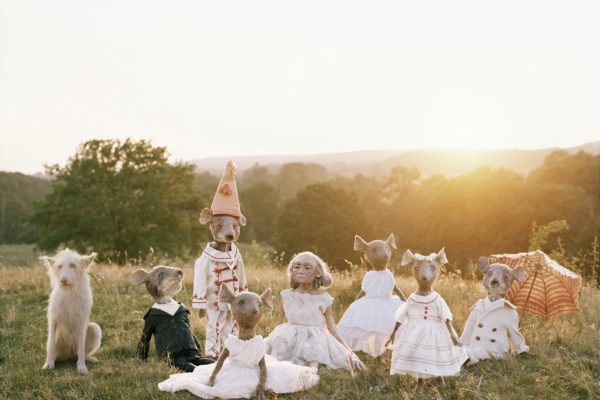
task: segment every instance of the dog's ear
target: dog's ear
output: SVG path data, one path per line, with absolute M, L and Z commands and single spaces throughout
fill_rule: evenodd
M 364 252 L 362 253 L 366 252 L 368 245 L 366 241 L 361 237 L 359 235 L 355 235 L 354 248 L 355 251 Z
M 386 240 L 387 243 L 389 247 L 393 249 L 397 249 L 395 238 L 394 234 L 392 233 L 391 233 Z
M 47 256 L 40 256 L 39 259 L 44 267 L 49 268 L 50 268 L 55 261 L 55 259 L 51 257 Z
M 230 303 L 235 299 L 235 295 L 233 291 L 230 289 L 228 285 L 224 284 L 220 287 L 219 297 L 219 301 L 222 302 L 226 303 Z
M 270 309 L 274 308 L 273 307 L 272 293 L 271 288 L 269 288 L 263 292 L 260 296 L 262 302 L 264 306 L 268 307 Z
M 148 278 L 149 274 L 145 270 L 141 269 L 137 269 L 132 275 L 130 279 L 130 284 L 139 285 L 146 282 Z
M 199 219 L 199 222 L 204 225 L 206 224 L 210 224 L 212 221 L 212 213 L 211 209 L 207 208 L 204 208 L 201 212 Z
M 94 252 L 89 255 L 85 256 L 82 256 L 80 262 L 80 266 L 84 269 L 88 269 L 91 265 L 97 255 L 98 254 Z
M 241 215 L 238 219 L 240 226 L 245 226 L 247 221 L 246 222 L 246 217 L 243 215 Z

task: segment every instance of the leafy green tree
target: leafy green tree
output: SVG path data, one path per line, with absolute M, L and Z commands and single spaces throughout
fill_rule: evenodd
M 298 192 L 296 196 L 285 203 L 276 222 L 277 236 L 274 246 L 278 251 L 285 252 L 286 259 L 301 251 L 314 251 L 327 262 L 339 268 L 345 266 L 344 259 L 358 260 L 358 255 L 353 250 L 354 234 L 369 236 L 370 231 L 365 214 L 361 208 L 355 194 L 341 189 L 334 188 L 327 184 L 313 184 Z
M 245 170 L 240 180 L 240 182 L 243 187 L 250 186 L 260 181 L 272 181 L 273 177 L 268 168 L 257 163 L 256 162 L 253 166 Z
M 258 242 L 271 242 L 275 233 L 275 222 L 280 210 L 282 198 L 281 193 L 277 187 L 271 183 L 264 181 L 258 181 L 248 187 L 244 187 L 240 192 L 240 201 L 242 206 L 243 212 L 247 219 L 247 225 L 243 230 L 240 239 L 247 242 L 254 240 Z
M 151 246 L 158 255 L 184 256 L 186 250 L 197 251 L 199 243 L 208 236 L 197 220 L 200 210 L 209 200 L 199 198 L 194 185 L 193 165 L 180 163 L 169 164 L 167 150 L 162 147 L 154 147 L 147 141 L 133 141 L 128 139 L 124 141 L 116 140 L 94 140 L 84 143 L 63 168 L 57 165 L 47 166 L 47 172 L 54 177 L 51 193 L 41 202 L 36 205 L 31 221 L 38 229 L 40 234 L 38 245 L 41 249 L 52 250 L 62 245 L 71 247 L 81 251 L 95 250 L 104 258 L 108 258 L 121 264 L 132 258 L 144 256 Z
M 4 172 L 0 172 L 0 243 L 32 243 L 36 241 L 37 236 L 35 230 L 30 227 L 26 222 L 26 215 L 33 210 L 33 206 L 34 202 L 39 200 L 49 193 L 51 189 L 51 184 L 49 180 L 25 175 L 20 173 Z

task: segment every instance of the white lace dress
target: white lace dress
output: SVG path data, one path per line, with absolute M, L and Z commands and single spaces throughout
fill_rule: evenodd
M 468 358 L 464 348 L 454 345 L 445 322 L 447 319 L 452 320 L 452 315 L 444 299 L 436 291 L 426 296 L 422 296 L 412 293 L 407 300 L 396 312 L 396 320 L 401 323 L 395 339 L 391 362 L 390 374 L 406 374 L 419 378 L 426 378 L 442 376 L 452 376 L 458 374 L 463 363 Z
M 392 294 L 396 284 L 394 275 L 387 268 L 379 271 L 373 270 L 366 273 L 363 279 L 361 289 L 367 294 L 351 304 L 342 317 L 338 325 L 338 331 L 353 351 L 362 351 L 374 357 L 379 356 L 385 352 L 385 344 L 393 331 L 396 322 L 394 316 L 397 309 L 404 303 L 399 297 Z
M 164 381 L 157 384 L 160 390 L 170 392 L 186 390 L 199 397 L 206 399 L 211 399 L 216 397 L 229 399 L 238 398 L 249 398 L 253 396 L 259 381 L 259 369 L 258 365 L 261 359 L 265 357 L 267 372 L 266 389 L 271 390 L 276 393 L 290 393 L 304 390 L 316 385 L 320 381 L 317 371 L 313 368 L 296 365 L 292 363 L 279 361 L 273 357 L 266 355 L 266 350 L 263 338 L 258 335 L 248 340 L 242 340 L 235 336 L 230 335 L 223 345 L 229 350 L 229 356 L 225 361 L 222 368 L 217 375 L 213 386 L 206 386 L 216 364 L 201 365 L 196 367 L 193 372 L 174 374 Z
M 351 352 L 329 333 L 325 325 L 324 311 L 332 304 L 333 299 L 328 293 L 316 294 L 299 293 L 288 289 L 281 292 L 283 308 L 288 322 L 277 326 L 269 336 L 265 339 L 268 353 L 280 360 L 287 360 L 300 365 L 308 365 L 312 362 L 317 362 L 331 368 L 348 368 L 347 359 Z

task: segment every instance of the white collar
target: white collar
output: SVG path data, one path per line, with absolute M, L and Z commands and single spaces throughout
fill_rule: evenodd
M 152 308 L 158 309 L 169 314 L 173 316 L 177 311 L 179 308 L 180 304 L 175 301 L 172 298 L 170 303 L 161 304 L 157 303 L 153 304 Z
M 413 292 L 410 296 L 414 301 L 422 303 L 427 303 L 431 302 L 436 299 L 439 295 L 437 292 L 433 291 L 431 293 L 425 296 L 419 295 L 415 292 Z
M 238 254 L 238 249 L 236 245 L 231 241 L 231 250 L 223 252 L 213 248 L 208 243 L 202 254 L 207 255 L 212 261 L 226 263 L 230 266 L 234 264 L 237 260 Z
M 481 313 L 486 314 L 492 311 L 506 306 L 510 308 L 516 309 L 516 307 L 511 303 L 504 298 L 500 298 L 493 302 L 489 300 L 488 295 L 486 297 L 480 300 L 478 304 L 478 308 Z

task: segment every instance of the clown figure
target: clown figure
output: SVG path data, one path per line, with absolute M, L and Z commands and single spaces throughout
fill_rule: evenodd
M 227 285 L 232 292 L 236 294 L 247 290 L 246 276 L 242 257 L 234 242 L 239 236 L 241 226 L 245 225 L 245 217 L 241 214 L 235 178 L 235 170 L 232 162 L 228 161 L 210 209 L 206 208 L 202 210 L 199 221 L 203 224 L 209 224 L 214 241 L 208 244 L 194 264 L 194 284 L 192 302 L 192 307 L 199 310 L 199 317 L 207 316 L 205 351 L 207 357 L 215 358 L 219 356 L 222 343 L 230 334 L 234 333 L 235 324 L 227 303 L 219 302 L 219 293 L 222 285 Z

